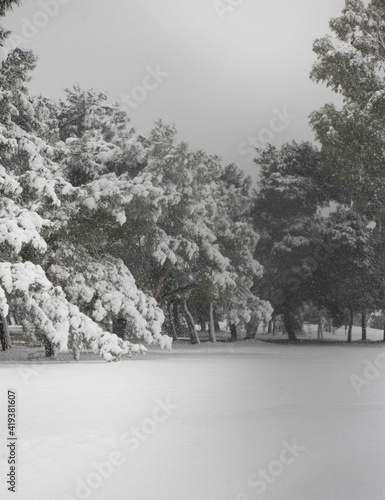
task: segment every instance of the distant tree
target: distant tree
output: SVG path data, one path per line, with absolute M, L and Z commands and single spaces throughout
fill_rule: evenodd
M 338 326 L 345 322 L 347 316 L 349 320 L 348 342 L 352 342 L 352 328 L 355 314 L 359 313 L 362 317 L 362 327 L 363 339 L 366 340 L 366 316 L 372 311 L 376 310 L 384 301 L 384 293 L 382 265 L 377 261 L 375 235 L 368 225 L 368 221 L 361 215 L 351 210 L 340 208 L 325 221 L 320 234 L 326 245 L 333 250 L 319 265 L 306 284 L 313 302 L 320 308 L 326 308 L 329 312 Z
M 320 227 L 323 223 L 323 219 L 319 214 L 319 210 L 327 201 L 327 193 L 324 188 L 320 172 L 322 157 L 318 150 L 309 143 L 292 143 L 284 146 L 279 150 L 271 146 L 262 152 L 257 162 L 261 167 L 261 179 L 255 199 L 254 214 L 254 225 L 260 236 L 256 250 L 256 257 L 266 269 L 263 277 L 257 284 L 257 293 L 262 299 L 270 301 L 276 314 L 283 314 L 285 327 L 290 339 L 294 339 L 301 329 L 299 315 L 299 310 L 303 302 L 302 289 L 307 279 L 317 265 L 314 255 L 320 250 L 314 247 Z

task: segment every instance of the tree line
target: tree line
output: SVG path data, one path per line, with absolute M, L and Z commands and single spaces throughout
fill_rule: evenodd
M 37 60 L 32 52 L 16 48 L 2 55 L 0 79 L 0 288 L 1 338 L 3 350 L 9 348 L 6 315 L 18 316 L 26 331 L 45 342 L 47 355 L 51 355 L 54 347 L 71 349 L 77 359 L 82 348 L 91 348 L 109 360 L 147 350 L 144 345 L 155 343 L 167 348 L 180 334 L 182 320 L 188 329 L 192 343 L 201 342 L 196 324 L 207 330 L 213 343 L 221 320 L 229 322 L 233 341 L 237 339 L 237 327 L 247 328 L 247 339 L 253 336 L 259 324 L 279 315 L 291 340 L 301 331 L 301 311 L 310 305 L 318 311 L 326 311 L 336 326 L 348 323 L 350 341 L 354 317 L 359 312 L 365 324 L 369 313 L 383 309 L 384 280 L 383 223 L 384 217 L 384 114 L 385 8 L 377 0 L 366 6 L 357 0 L 347 2 L 341 16 L 331 22 L 334 38 L 328 36 L 313 43 L 317 59 L 310 77 L 344 95 L 340 109 L 329 103 L 311 115 L 310 122 L 320 147 L 307 142 L 286 144 L 279 149 L 271 146 L 255 154 L 261 173 L 256 187 L 236 164 L 224 164 L 220 157 L 195 150 L 178 139 L 176 127 L 158 121 L 146 138 L 135 133 L 126 112 L 116 103 L 110 105 L 105 94 L 76 86 L 66 90 L 66 98 L 56 101 L 29 93 L 28 82 Z M 4 49 L 9 33 L 0 28 L 0 43 Z M 0 17 L 17 1 L 3 2 Z

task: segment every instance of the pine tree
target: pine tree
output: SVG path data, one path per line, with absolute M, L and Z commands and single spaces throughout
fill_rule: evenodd
M 337 326 L 341 326 L 348 319 L 350 325 L 347 342 L 352 342 L 351 329 L 354 316 L 358 313 L 362 315 L 364 324 L 366 315 L 370 312 L 382 307 L 384 296 L 384 259 L 382 250 L 382 258 L 378 260 L 380 243 L 377 239 L 377 233 L 370 227 L 366 218 L 352 209 L 339 207 L 336 212 L 332 213 L 325 221 L 319 235 L 320 238 L 329 249 L 333 249 L 321 262 L 306 284 L 309 298 L 321 309 L 326 308 Z M 363 339 L 366 339 L 365 324 L 363 330 Z
M 6 317 L 10 305 L 21 311 L 25 328 L 47 344 L 47 352 L 52 353 L 51 344 L 62 349 L 71 348 L 76 355 L 84 346 L 100 353 L 108 360 L 117 359 L 123 355 L 145 350 L 140 341 L 170 345 L 168 338 L 161 335 L 162 313 L 153 299 L 138 290 L 130 272 L 121 261 L 108 252 L 107 243 L 108 232 L 102 231 L 109 223 L 117 228 L 122 225 L 126 200 L 131 197 L 135 184 L 110 173 L 97 172 L 90 182 L 77 186 L 66 180 L 66 159 L 72 154 L 71 141 L 60 141 L 60 110 L 47 99 L 29 97 L 27 89 L 28 74 L 35 64 L 35 58 L 30 52 L 14 49 L 2 63 L 0 82 L 1 103 L 0 124 L 0 256 L 0 313 Z M 132 341 L 109 334 L 110 322 L 121 315 L 126 318 Z M 100 149 L 93 150 L 102 166 L 106 163 L 100 156 L 112 147 L 104 138 L 100 138 Z M 87 148 L 95 142 L 91 130 Z M 120 191 L 126 195 L 117 199 L 115 194 Z M 100 215 L 100 229 L 95 215 Z M 96 234 L 96 239 L 85 237 L 89 235 Z
M 11 9 L 15 6 L 20 5 L 21 1 L 22 0 L 2 0 L 0 4 L 0 17 L 3 17 L 6 13 L 7 11 Z
M 271 146 L 263 152 L 257 161 L 261 166 L 261 181 L 255 198 L 254 215 L 254 225 L 260 235 L 256 250 L 256 256 L 266 270 L 263 277 L 257 284 L 256 288 L 262 299 L 271 302 L 275 313 L 284 315 L 285 327 L 290 339 L 295 339 L 300 330 L 298 318 L 300 308 L 304 301 L 302 291 L 308 278 L 317 266 L 317 261 L 314 257 L 317 238 L 324 219 L 319 215 L 319 210 L 329 199 L 320 175 L 322 157 L 319 151 L 309 143 L 298 144 L 293 142 L 284 146 L 279 150 Z

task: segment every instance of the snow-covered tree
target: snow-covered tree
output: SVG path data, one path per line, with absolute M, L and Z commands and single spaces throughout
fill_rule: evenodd
M 197 294 L 208 299 L 211 326 L 215 309 L 220 310 L 235 325 L 240 321 L 247 322 L 253 313 L 258 317 L 269 314 L 269 305 L 259 300 L 252 291 L 253 280 L 260 277 L 262 269 L 252 255 L 258 238 L 250 222 L 250 183 L 235 166 L 223 167 L 220 158 L 200 151 L 192 151 L 187 144 L 177 140 L 176 129 L 158 122 L 147 138 L 138 137 L 130 127 L 127 115 L 117 104 L 109 104 L 105 94 L 91 90 L 84 91 L 78 87 L 68 90 L 65 99 L 57 103 L 43 96 L 31 97 L 27 89 L 29 74 L 36 62 L 32 52 L 16 49 L 2 55 L 0 82 L 0 246 L 0 312 L 5 316 L 10 305 L 21 311 L 25 325 L 34 327 L 35 335 L 45 340 L 48 351 L 54 345 L 79 352 L 83 347 L 92 347 L 110 360 L 143 348 L 138 342 L 144 341 L 170 347 L 171 338 L 160 333 L 164 315 L 157 301 L 166 309 L 173 300 L 181 300 L 193 331 L 196 327 L 188 305 Z M 8 35 L 3 31 L 1 41 Z M 213 341 L 216 333 L 211 329 Z
M 9 9 L 13 8 L 12 7 L 20 4 L 20 0 L 2 0 L 1 4 L 0 5 L 0 17 L 3 17 Z
M 155 298 L 160 300 L 166 310 L 171 306 L 180 304 L 190 326 L 194 340 L 199 341 L 194 331 L 195 323 L 192 319 L 198 296 L 200 301 L 207 298 L 207 322 L 211 303 L 211 311 L 216 307 L 226 311 L 226 316 L 237 322 L 243 318 L 246 322 L 250 318 L 249 298 L 254 308 L 263 307 L 250 291 L 254 276 L 260 274 L 261 268 L 253 258 L 253 251 L 257 238 L 251 224 L 239 212 L 238 206 L 250 204 L 250 199 L 246 193 L 241 198 L 241 190 L 225 180 L 225 170 L 218 157 L 208 155 L 202 151 L 192 151 L 187 144 L 178 141 L 175 128 L 159 122 L 143 142 L 145 150 L 145 163 L 138 177 L 147 176 L 150 186 L 159 190 L 160 195 L 153 206 L 152 217 L 147 209 L 147 220 L 143 219 L 144 209 L 134 220 L 129 216 L 123 227 L 127 235 L 138 234 L 139 238 L 126 239 L 122 247 L 127 258 L 137 262 L 135 273 L 139 280 L 143 280 L 143 286 L 152 292 Z
M 343 96 L 343 104 L 340 108 L 330 103 L 312 114 L 311 123 L 317 138 L 321 142 L 324 159 L 323 175 L 329 178 L 334 187 L 334 196 L 337 201 L 349 206 L 354 203 L 355 208 L 381 224 L 384 216 L 385 191 L 384 174 L 385 148 L 385 81 L 384 77 L 385 65 L 385 6 L 383 1 L 374 0 L 366 4 L 360 0 L 346 0 L 341 16 L 331 20 L 330 24 L 334 37 L 326 36 L 315 41 L 313 49 L 318 59 L 313 68 L 311 78 L 317 82 L 323 82 Z
M 140 344 L 134 344 L 104 331 L 114 316 L 123 315 L 129 323 L 133 339 L 170 345 L 168 338 L 160 334 L 163 315 L 153 299 L 139 290 L 131 274 L 122 261 L 109 254 L 105 244 L 106 236 L 98 234 L 100 243 L 94 252 L 92 233 L 102 233 L 94 216 L 102 214 L 108 218 L 101 224 L 105 226 L 110 222 L 120 227 L 124 219 L 125 202 L 132 196 L 127 190 L 135 190 L 135 183 L 127 183 L 127 179 L 120 179 L 113 173 L 96 172 L 88 182 L 79 186 L 72 184 L 70 174 L 66 173 L 75 163 L 77 137 L 62 142 L 58 107 L 45 98 L 31 98 L 27 92 L 28 73 L 34 67 L 35 59 L 31 52 L 15 49 L 2 62 L 0 80 L 0 254 L 0 313 L 6 317 L 10 305 L 16 305 L 23 314 L 25 323 L 34 327 L 35 335 L 60 348 L 72 348 L 76 353 L 84 346 L 99 352 L 109 360 L 144 349 Z M 112 148 L 93 122 L 85 148 L 94 148 L 103 166 Z M 78 169 L 89 168 L 83 155 L 78 155 Z M 126 198 L 114 198 L 121 188 L 123 184 Z M 93 184 L 97 176 L 99 184 Z M 88 237 L 83 233 L 89 229 Z
M 261 167 L 261 179 L 255 199 L 254 214 L 254 224 L 260 235 L 256 251 L 256 256 L 266 270 L 256 288 L 262 299 L 270 301 L 276 314 L 282 314 L 289 337 L 293 340 L 299 331 L 298 314 L 304 299 L 302 291 L 307 279 L 317 266 L 316 249 L 317 236 L 323 224 L 323 218 L 318 211 L 328 200 L 320 175 L 322 160 L 320 152 L 309 143 L 298 144 L 294 142 L 283 146 L 280 150 L 272 146 L 263 151 L 257 162 Z
M 315 41 L 313 49 L 318 57 L 311 74 L 312 80 L 325 83 L 344 98 L 341 107 L 329 104 L 311 114 L 311 124 L 322 146 L 323 164 L 322 172 L 332 188 L 329 193 L 331 199 L 342 206 L 341 212 L 354 213 L 356 218 L 362 218 L 363 224 L 370 222 L 372 231 L 368 254 L 375 253 L 372 262 L 376 265 L 358 269 L 354 275 L 350 275 L 350 284 L 345 290 L 356 305 L 349 306 L 350 311 L 358 307 L 357 292 L 361 293 L 361 309 L 381 307 L 381 296 L 385 286 L 384 276 L 383 227 L 385 220 L 385 122 L 384 118 L 385 102 L 385 5 L 382 0 L 373 0 L 369 2 L 358 0 L 346 0 L 344 9 L 339 17 L 331 20 L 330 26 L 334 36 L 326 36 Z M 341 275 L 339 280 L 346 283 L 349 278 Z M 350 262 L 347 266 L 354 266 L 354 262 Z
M 339 207 L 336 212 L 332 213 L 324 222 L 320 230 L 318 237 L 330 250 L 321 261 L 306 283 L 306 289 L 314 304 L 321 308 L 326 308 L 337 326 L 349 322 L 348 342 L 352 342 L 352 329 L 354 316 L 358 313 L 362 316 L 363 333 L 363 340 L 366 340 L 366 319 L 368 314 L 376 310 L 383 305 L 385 289 L 384 284 L 384 271 L 383 242 L 377 239 L 377 234 L 373 229 L 366 218 L 352 209 Z
M 283 314 L 286 330 L 290 338 L 294 339 L 296 334 L 300 332 L 299 311 L 302 306 L 310 302 L 320 310 L 327 310 L 337 325 L 349 318 L 350 324 L 348 340 L 351 341 L 351 328 L 354 314 L 362 314 L 364 325 L 367 313 L 380 308 L 384 299 L 384 263 L 383 240 L 366 217 L 352 208 L 340 206 L 329 214 L 321 210 L 333 197 L 333 187 L 322 179 L 323 159 L 319 151 L 309 144 L 298 145 L 294 143 L 278 149 L 272 147 L 263 152 L 259 161 L 262 168 L 261 185 L 256 197 L 255 210 L 255 223 L 261 234 L 256 254 L 266 269 L 259 291 L 262 297 L 271 301 L 276 314 Z M 365 327 L 362 335 L 365 339 Z

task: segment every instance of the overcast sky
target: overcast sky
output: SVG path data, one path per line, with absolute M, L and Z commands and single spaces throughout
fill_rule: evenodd
M 312 140 L 313 136 L 308 126 L 308 113 L 335 98 L 331 91 L 310 81 L 309 73 L 316 57 L 312 52 L 312 40 L 329 32 L 328 21 L 339 14 L 344 6 L 344 0 L 168 0 L 35 0 L 25 0 L 4 21 L 5 26 L 24 39 L 19 46 L 31 48 L 40 58 L 31 83 L 31 91 L 57 98 L 63 96 L 63 89 L 78 83 L 81 87 L 107 91 L 111 101 L 118 100 L 129 110 L 133 125 L 139 133 L 146 134 L 158 118 L 175 123 L 182 139 L 189 141 L 194 148 L 203 148 L 209 153 L 220 154 L 226 162 L 235 161 L 255 177 L 256 167 L 251 161 L 250 143 L 268 141 L 277 146 L 290 140 Z M 50 13 L 50 19 L 44 12 L 43 4 Z

